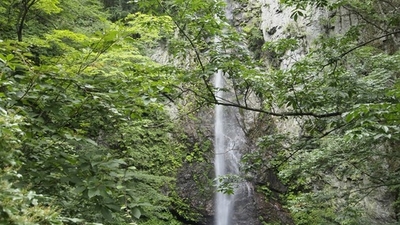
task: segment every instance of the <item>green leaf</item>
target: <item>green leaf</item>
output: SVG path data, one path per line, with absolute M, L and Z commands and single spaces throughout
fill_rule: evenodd
M 136 219 L 139 219 L 141 216 L 141 212 L 139 208 L 138 207 L 135 207 L 134 209 L 133 207 L 132 214 Z
M 95 196 L 100 196 L 100 190 L 97 188 L 92 188 L 94 189 L 89 189 L 88 191 L 88 195 L 89 199 Z
M 75 193 L 79 194 L 86 190 L 86 187 L 84 186 L 80 186 L 76 188 L 72 191 Z
M 89 143 L 95 146 L 99 146 L 98 145 L 96 142 L 89 138 L 85 138 L 84 140 Z
M 109 31 L 103 38 L 105 42 L 114 41 L 117 37 L 119 33 L 118 31 Z
M 104 218 L 109 221 L 111 221 L 113 217 L 112 218 L 112 214 L 110 210 L 104 207 L 102 208 L 101 209 L 101 213 Z
M 7 62 L 8 61 L 11 61 L 14 57 L 14 55 L 12 54 L 8 54 L 6 57 Z

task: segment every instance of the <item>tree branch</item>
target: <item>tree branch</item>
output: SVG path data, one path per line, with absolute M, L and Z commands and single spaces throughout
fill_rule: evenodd
M 377 37 L 369 40 L 358 45 L 345 52 L 341 54 L 338 58 L 341 58 L 355 50 L 368 44 L 372 42 L 388 36 L 389 36 L 400 33 L 400 30 L 396 30 L 398 31 L 394 31 Z
M 200 54 L 196 46 L 192 40 L 188 35 L 180 26 L 177 21 L 173 19 L 173 16 L 172 16 L 168 13 L 166 8 L 162 4 L 160 1 L 161 0 L 157 0 L 157 1 L 161 8 L 162 7 L 164 11 L 172 20 L 175 25 L 185 38 L 189 41 L 190 45 L 194 51 L 196 56 L 196 58 L 199 63 L 202 72 L 205 72 L 205 68 L 201 59 Z M 205 76 L 201 76 L 204 83 L 208 91 L 215 101 L 217 101 L 213 90 L 209 84 Z
M 329 60 L 329 62 L 322 66 L 322 68 L 326 68 L 325 67 L 334 63 L 335 63 L 340 60 L 345 56 L 350 53 L 368 44 L 385 37 L 400 33 L 400 30 L 396 30 L 398 31 L 395 31 L 376 37 L 365 42 L 361 43 L 358 45 L 350 49 L 336 57 Z
M 325 118 L 339 116 L 343 114 L 345 112 L 333 112 L 318 114 L 320 113 L 306 112 L 272 112 L 257 108 L 253 108 L 251 107 L 233 103 L 227 102 L 216 101 L 211 103 L 215 104 L 232 107 L 258 112 L 269 115 L 273 116 L 282 117 L 300 117 L 309 116 L 317 118 Z

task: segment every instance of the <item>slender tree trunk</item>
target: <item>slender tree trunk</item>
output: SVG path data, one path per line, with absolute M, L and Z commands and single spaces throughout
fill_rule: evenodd
M 17 30 L 17 37 L 19 42 L 21 42 L 22 41 L 24 24 L 25 24 L 26 18 L 30 8 L 35 4 L 37 0 L 24 0 L 22 3 L 22 8 L 20 12 L 19 23 L 18 21 Z

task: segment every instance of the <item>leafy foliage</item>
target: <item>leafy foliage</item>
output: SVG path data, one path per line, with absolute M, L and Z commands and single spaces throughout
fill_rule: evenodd
M 0 165 L 0 222 L 3 224 L 63 224 L 56 209 L 40 204 L 39 201 L 45 198 L 45 197 L 25 188 L 14 188 L 13 185 L 22 179 L 22 175 L 16 171 L 21 164 L 19 159 L 21 154 L 21 142 L 25 139 L 25 135 L 20 126 L 20 125 L 24 124 L 24 118 L 11 111 L 7 111 L 3 108 L 0 108 L 0 126 L 1 130 L 0 137 L 0 146 L 2 150 L 0 154 L 2 161 Z
M 0 42 L 1 96 L 2 146 L 0 154 L 4 161 L 1 165 L 1 214 L 6 224 L 71 224 L 78 223 L 125 224 L 139 222 L 147 224 L 157 224 L 174 220 L 168 209 L 171 202 L 168 196 L 176 169 L 180 166 L 181 146 L 172 138 L 175 131 L 164 109 L 165 96 L 173 94 L 170 86 L 175 77 L 165 75 L 162 68 L 145 55 L 143 51 L 164 35 L 168 35 L 172 30 L 168 16 L 158 17 L 138 13 L 127 17 L 124 24 L 101 23 L 102 31 L 81 33 L 75 32 L 83 29 L 76 27 L 72 31 L 71 26 L 82 25 L 86 23 L 62 23 L 65 28 L 40 31 L 29 26 L 25 29 L 34 31 L 27 42 L 6 40 Z M 28 15 L 36 14 L 38 9 L 51 16 L 56 13 L 60 14 L 59 20 L 69 16 L 67 7 L 72 1 L 46 3 L 31 2 L 33 7 Z M 44 26 L 41 22 L 29 17 L 31 21 Z M 11 3 L 4 2 L 4 7 L 12 7 Z M 88 12 L 91 8 L 80 9 Z

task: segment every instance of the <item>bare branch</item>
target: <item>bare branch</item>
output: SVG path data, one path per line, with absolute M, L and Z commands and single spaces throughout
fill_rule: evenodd
M 324 68 L 327 66 L 337 62 L 338 61 L 340 61 L 343 57 L 352 52 L 362 47 L 367 45 L 368 44 L 385 37 L 400 33 L 400 30 L 396 30 L 398 31 L 395 31 L 376 37 L 365 42 L 361 43 L 354 47 L 350 49 L 336 57 L 329 60 L 330 61 L 321 67 Z
M 273 116 L 282 117 L 300 117 L 309 116 L 317 118 L 321 118 L 334 117 L 342 115 L 345 112 L 333 112 L 318 114 L 320 113 L 306 112 L 275 112 L 263 110 L 264 109 L 254 108 L 238 104 L 228 102 L 224 102 L 217 101 L 212 103 L 214 104 L 226 106 L 239 108 L 252 111 L 258 112 L 269 115 Z

